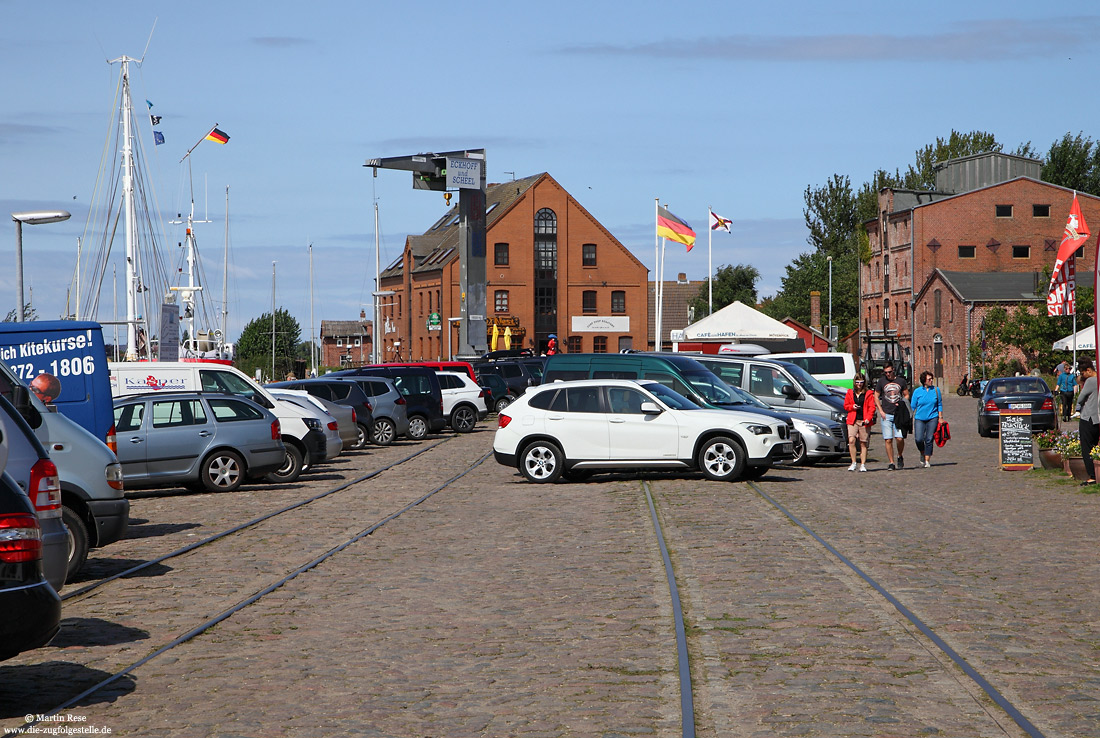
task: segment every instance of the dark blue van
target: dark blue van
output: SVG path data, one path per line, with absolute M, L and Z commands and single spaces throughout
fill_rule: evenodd
M 106 353 L 101 324 L 91 321 L 59 321 L 0 322 L 0 357 L 16 376 L 27 384 L 47 406 L 54 406 L 59 412 L 85 428 L 101 441 L 107 443 L 113 427 L 113 409 Z

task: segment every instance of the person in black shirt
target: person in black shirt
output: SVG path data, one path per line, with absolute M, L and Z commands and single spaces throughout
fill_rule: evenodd
M 904 436 L 894 423 L 894 414 L 898 404 L 904 402 L 909 394 L 908 385 L 904 378 L 895 375 L 895 368 L 891 365 L 887 365 L 875 388 L 876 405 L 883 414 L 880 426 L 888 457 L 888 471 L 903 467 Z

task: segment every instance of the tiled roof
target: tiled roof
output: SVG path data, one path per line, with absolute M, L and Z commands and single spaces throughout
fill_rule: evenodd
M 457 257 L 459 229 L 459 209 L 457 202 L 422 235 L 409 237 L 409 246 L 414 259 L 413 272 L 437 270 Z M 547 174 L 541 173 L 513 181 L 489 184 L 486 189 L 486 231 L 524 194 Z M 403 274 L 404 263 L 399 260 L 381 273 L 382 279 Z
M 936 270 L 930 277 L 922 294 L 938 272 L 951 289 L 965 302 L 1028 301 L 1045 300 L 1045 294 L 1040 294 L 1047 285 L 1036 272 L 968 272 Z
M 664 296 L 662 326 L 662 334 L 667 337 L 669 330 L 677 330 L 685 328 L 690 322 L 688 318 L 688 304 L 706 286 L 706 280 L 680 282 L 676 281 L 664 281 Z M 655 282 L 650 281 L 648 287 L 648 313 L 651 330 L 655 325 L 655 296 L 654 292 Z M 704 316 L 695 316 L 696 320 Z
M 361 320 L 344 321 L 332 320 L 321 320 L 320 338 L 333 337 L 356 336 L 367 336 L 370 332 L 371 321 Z

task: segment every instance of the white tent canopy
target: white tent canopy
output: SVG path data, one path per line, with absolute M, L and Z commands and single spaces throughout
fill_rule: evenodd
M 1076 333 L 1076 350 L 1081 351 L 1086 350 L 1090 351 L 1096 349 L 1095 340 L 1095 326 L 1090 326 L 1080 330 Z M 1057 341 L 1053 344 L 1053 349 L 1060 350 L 1074 350 L 1074 335 L 1072 334 Z
M 722 309 L 684 328 L 684 341 L 705 341 L 714 340 L 731 341 L 735 340 L 751 342 L 752 339 L 764 339 L 777 340 L 798 338 L 797 332 L 792 328 L 738 301 L 736 301 Z

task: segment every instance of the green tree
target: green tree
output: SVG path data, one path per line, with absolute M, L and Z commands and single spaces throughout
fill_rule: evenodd
M 29 302 L 24 305 L 23 316 L 23 321 L 26 322 L 35 321 L 39 319 L 36 311 L 32 306 L 30 302 Z M 7 314 L 3 322 L 16 322 L 17 318 L 17 309 L 13 307 Z
M 915 151 L 915 164 L 910 165 L 903 178 L 903 187 L 907 189 L 928 190 L 934 189 L 936 165 L 945 160 L 989 152 L 1000 152 L 1004 148 L 996 140 L 994 134 L 982 131 L 973 131 L 969 133 L 961 133 L 953 129 L 947 138 L 937 138 L 935 142 Z
M 1065 358 L 1070 358 L 1072 352 L 1054 351 L 1051 344 L 1072 332 L 1074 319 L 1070 316 L 1051 317 L 1047 315 L 1045 302 L 1018 304 L 1009 309 L 1002 306 L 997 306 L 988 311 L 985 318 L 986 347 L 989 354 L 989 362 L 996 373 L 1003 373 L 1011 368 L 1009 354 L 1013 347 L 1018 348 L 1025 356 L 1021 372 L 1036 369 L 1049 373 L 1055 364 Z M 1077 299 L 1076 304 L 1078 331 L 1092 322 L 1094 292 L 1092 288 L 1080 287 L 1076 291 Z
M 821 318 L 823 328 L 828 322 L 829 286 L 829 262 L 826 254 L 821 250 L 800 254 L 786 268 L 786 274 L 781 280 L 781 288 L 776 295 L 765 300 L 760 307 L 764 313 L 778 320 L 791 317 L 807 325 L 811 323 L 810 293 L 817 290 L 821 295 Z M 839 336 L 846 335 L 858 327 L 858 257 L 854 249 L 832 260 L 832 302 L 833 324 L 837 326 Z
M 717 269 L 713 278 L 713 303 L 715 312 L 737 301 L 753 307 L 758 303 L 756 284 L 760 277 L 758 269 L 750 265 L 736 265 L 738 266 L 724 265 Z M 708 314 L 710 285 L 704 283 L 700 288 L 699 293 L 688 303 L 696 320 Z
M 804 193 L 805 208 L 803 212 L 806 226 L 809 231 L 808 242 L 826 255 L 838 258 L 843 254 L 853 250 L 853 238 L 859 223 L 856 199 L 848 177 L 834 174 L 831 180 L 821 187 L 815 188 L 807 187 Z
M 1068 132 L 1061 139 L 1053 143 L 1045 159 L 1042 169 L 1042 179 L 1048 182 L 1089 194 L 1100 194 L 1100 144 L 1096 144 L 1091 138 L 1080 133 L 1073 135 Z
M 272 313 L 265 313 L 246 324 L 237 342 L 237 365 L 245 374 L 253 375 L 258 367 L 266 375 L 271 373 L 272 361 Z M 300 325 L 285 309 L 280 308 L 275 311 L 274 332 L 275 356 L 274 360 L 275 372 L 272 381 L 279 381 L 292 369 L 300 337 Z

